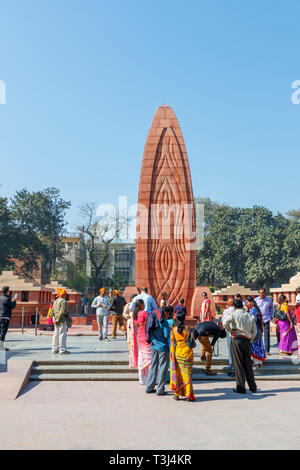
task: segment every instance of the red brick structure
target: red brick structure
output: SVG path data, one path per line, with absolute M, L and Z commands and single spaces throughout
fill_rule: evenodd
M 13 311 L 11 320 L 10 327 L 20 327 L 22 323 L 22 312 L 24 308 L 24 326 L 29 326 L 31 323 L 31 317 L 35 315 L 36 309 L 38 309 L 40 324 L 47 324 L 46 317 L 49 309 L 50 303 L 54 300 L 59 288 L 66 288 L 68 305 L 71 314 L 80 313 L 81 307 L 81 294 L 60 284 L 56 281 L 52 281 L 48 284 L 42 284 L 40 279 L 28 280 L 12 271 L 3 271 L 0 275 L 0 290 L 6 285 L 10 287 L 12 297 L 18 293 L 17 306 Z M 84 324 L 91 323 L 93 316 L 89 316 L 89 319 L 84 318 Z M 74 325 L 82 320 L 75 318 Z
M 146 286 L 157 301 L 160 301 L 162 292 L 167 292 L 170 305 L 176 305 L 181 298 L 185 298 L 188 311 L 191 312 L 192 300 L 196 285 L 196 247 L 194 203 L 190 171 L 186 149 L 178 121 L 173 110 L 168 106 L 160 106 L 157 110 L 147 137 L 143 159 L 139 187 L 136 250 L 136 268 L 135 283 L 136 287 Z
M 239 284 L 240 283 L 232 283 L 231 285 L 221 289 L 217 290 L 212 294 L 214 299 L 215 304 L 222 309 L 225 309 L 227 304 L 229 300 L 233 300 L 236 294 L 240 294 L 244 300 L 246 296 L 258 297 L 259 293 L 258 290 L 252 289 Z
M 0 290 L 5 286 L 9 286 L 12 297 L 16 294 L 18 294 L 17 307 L 13 310 L 10 327 L 20 327 L 22 322 L 22 311 L 24 308 L 24 323 L 26 327 L 31 324 L 31 317 L 36 313 L 36 307 L 41 315 L 46 315 L 48 311 L 52 295 L 52 290 L 43 285 L 37 280 L 30 281 L 18 276 L 14 271 L 3 271 L 0 275 Z
M 274 302 L 276 304 L 278 303 L 278 299 L 281 294 L 282 294 L 286 295 L 289 302 L 289 305 L 292 311 L 294 311 L 296 302 L 296 288 L 300 288 L 300 272 L 298 272 L 295 276 L 291 277 L 289 283 L 287 284 L 282 284 L 281 287 L 275 288 L 271 288 L 270 291 L 272 293 Z

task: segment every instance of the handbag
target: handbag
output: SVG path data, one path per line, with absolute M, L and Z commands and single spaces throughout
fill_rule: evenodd
M 254 341 L 257 341 L 261 339 L 263 335 L 263 334 L 260 328 L 258 326 L 257 331 L 257 333 L 255 338 Z
M 66 320 L 67 327 L 70 328 L 72 327 L 72 318 L 69 314 L 67 316 L 66 314 L 65 322 Z
M 191 336 L 191 330 L 189 326 L 188 328 L 188 332 L 187 345 L 190 349 L 194 349 L 196 346 L 196 342 Z
M 275 318 L 281 321 L 285 321 L 287 318 L 287 317 L 286 313 L 281 310 L 277 308 L 274 308 L 274 312 L 273 314 L 274 318 Z

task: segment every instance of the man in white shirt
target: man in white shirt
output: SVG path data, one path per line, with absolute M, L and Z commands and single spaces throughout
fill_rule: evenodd
M 154 299 L 151 295 L 148 294 L 148 288 L 145 287 L 141 289 L 142 292 L 134 298 L 131 304 L 130 310 L 134 312 L 135 304 L 139 299 L 143 300 L 145 307 L 145 311 L 147 311 L 147 313 L 151 313 L 157 309 L 158 308 L 156 303 Z
M 254 340 L 257 333 L 257 329 L 254 316 L 247 312 L 243 308 L 243 302 L 239 299 L 235 299 L 233 303 L 235 309 L 232 313 L 228 313 L 223 323 L 225 330 L 230 332 L 231 336 L 231 352 L 236 378 L 236 388 L 232 391 L 242 394 L 246 394 L 245 381 L 247 381 L 249 388 L 252 393 L 256 393 L 257 387 L 255 382 L 251 359 L 251 344 Z
M 105 294 L 105 287 L 99 290 L 100 295 L 95 298 L 91 306 L 96 309 L 96 315 L 98 326 L 99 334 L 98 338 L 100 341 L 104 339 L 105 341 L 109 341 L 108 334 L 108 312 L 111 305 L 109 298 Z M 104 337 L 103 334 L 103 326 L 104 328 Z

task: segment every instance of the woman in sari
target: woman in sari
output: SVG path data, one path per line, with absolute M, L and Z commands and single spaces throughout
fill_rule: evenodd
M 257 336 L 256 340 L 252 342 L 251 347 L 251 355 L 253 359 L 253 365 L 255 366 L 262 367 L 264 362 L 266 358 L 266 354 L 262 336 L 263 332 L 263 326 L 262 315 L 260 309 L 252 296 L 246 296 L 246 304 L 244 307 L 247 311 L 255 317 L 255 319 L 257 330 Z
M 130 309 L 132 301 L 137 294 L 133 294 L 130 298 L 130 302 L 126 304 L 126 305 L 123 312 L 123 316 L 126 321 L 126 335 L 129 351 L 130 353 L 131 336 L 133 327 L 132 318 L 132 313 Z
M 296 317 L 297 326 L 299 331 L 300 317 L 300 287 L 297 287 L 296 290 L 296 300 L 295 311 L 294 313 Z
M 146 385 L 147 379 L 149 372 L 151 364 L 151 346 L 147 342 L 146 328 L 146 324 L 148 313 L 144 310 L 145 306 L 143 300 L 139 299 L 136 302 L 133 314 L 132 315 L 132 327 L 130 349 L 130 354 L 129 367 L 134 368 L 138 367 L 139 377 L 139 381 L 141 385 Z
M 278 325 L 280 330 L 280 334 L 279 353 L 283 355 L 292 355 L 294 351 L 298 351 L 298 345 L 297 336 L 296 332 L 291 313 L 288 307 L 288 303 L 286 295 L 280 295 L 278 300 L 279 304 L 279 309 L 286 314 L 286 320 L 278 320 Z
M 174 399 L 179 401 L 179 396 L 183 396 L 186 400 L 191 402 L 195 401 L 193 390 L 192 380 L 193 350 L 187 345 L 188 333 L 186 328 L 184 325 L 185 317 L 185 313 L 181 312 L 176 314 L 176 326 L 173 327 L 171 333 L 170 360 L 171 367 L 170 374 L 170 390 L 174 392 Z

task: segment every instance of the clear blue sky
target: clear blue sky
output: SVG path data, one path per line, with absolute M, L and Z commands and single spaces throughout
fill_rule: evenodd
M 31 191 L 54 185 L 61 189 L 63 197 L 72 201 L 69 221 L 76 224 L 79 204 L 89 201 L 115 203 L 119 195 L 128 194 L 129 204 L 136 201 L 144 143 L 156 108 L 164 103 L 173 107 L 181 125 L 189 158 L 195 196 L 203 196 L 241 206 L 263 205 L 275 211 L 285 211 L 299 206 L 300 165 L 299 160 L 300 105 L 291 104 L 292 82 L 300 79 L 299 36 L 300 1 L 282 2 L 262 1 L 140 0 L 1 0 L 0 77 L 7 85 L 7 103 L 0 106 L 0 152 L 2 165 L 0 194 L 9 196 L 26 185 Z

